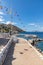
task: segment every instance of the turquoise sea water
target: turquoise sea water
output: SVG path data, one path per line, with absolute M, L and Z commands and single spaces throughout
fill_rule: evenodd
M 37 35 L 38 37 L 43 39 L 43 32 L 24 32 L 19 34 L 34 34 Z M 39 42 L 36 45 L 37 48 L 41 49 L 41 51 L 43 51 L 43 42 Z M 20 37 L 22 37 L 26 39 L 28 39 L 28 38 L 26 38 L 23 36 L 22 35 Z M 30 39 L 30 38 L 29 39 Z

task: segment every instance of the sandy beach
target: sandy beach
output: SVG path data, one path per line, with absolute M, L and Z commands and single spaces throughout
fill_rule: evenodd
M 10 48 L 4 63 L 3 65 L 27 65 L 25 64 L 30 65 L 43 65 L 43 60 L 39 57 L 34 49 L 29 45 L 28 44 L 24 39 L 20 38 L 19 37 L 19 42 L 15 44 L 16 43 L 12 43 L 11 47 Z

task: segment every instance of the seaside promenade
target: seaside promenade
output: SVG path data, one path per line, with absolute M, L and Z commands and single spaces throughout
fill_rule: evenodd
M 37 54 L 35 50 L 29 45 L 28 44 L 26 40 L 21 38 L 20 37 L 18 43 L 12 43 L 11 47 L 10 47 L 6 58 L 4 63 L 2 64 L 5 65 L 43 65 L 43 59 L 40 58 Z

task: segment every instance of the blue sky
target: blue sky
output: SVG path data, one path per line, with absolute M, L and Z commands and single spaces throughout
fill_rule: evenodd
M 0 6 L 3 6 L 3 9 L 0 9 L 0 23 L 6 23 L 6 24 L 10 23 L 19 27 L 27 31 L 43 31 L 43 0 L 0 0 L 1 4 L 0 2 Z M 7 7 L 8 9 L 6 12 Z

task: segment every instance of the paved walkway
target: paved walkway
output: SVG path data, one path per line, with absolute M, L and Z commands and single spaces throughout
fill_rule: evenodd
M 12 44 L 7 55 L 7 56 L 3 65 L 43 65 L 43 60 L 41 60 L 39 56 L 37 54 L 32 47 L 30 47 L 24 39 L 19 39 L 19 43 L 14 44 L 16 43 L 12 43 Z

